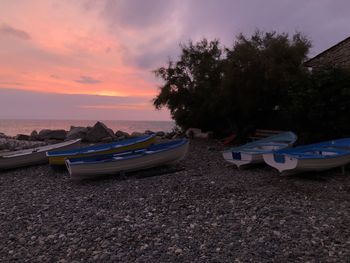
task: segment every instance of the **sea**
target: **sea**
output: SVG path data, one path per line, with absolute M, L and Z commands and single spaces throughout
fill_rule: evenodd
M 29 135 L 34 129 L 38 132 L 43 129 L 62 129 L 69 130 L 71 126 L 81 126 L 83 127 L 92 126 L 98 121 L 94 120 L 40 120 L 36 119 L 31 120 L 27 119 L 0 119 L 0 132 L 10 136 L 14 136 L 18 134 L 25 134 Z M 175 127 L 175 123 L 172 121 L 146 121 L 112 120 L 99 120 L 102 122 L 108 127 L 112 129 L 115 133 L 118 129 L 119 130 L 130 133 L 135 132 L 143 132 L 147 130 L 150 130 L 155 132 L 159 131 L 170 132 Z

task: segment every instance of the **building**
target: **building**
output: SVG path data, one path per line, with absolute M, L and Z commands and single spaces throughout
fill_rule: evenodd
M 321 69 L 327 67 L 336 67 L 349 68 L 350 70 L 350 37 L 348 37 L 335 45 L 329 48 L 307 61 L 303 64 L 307 67 L 312 68 L 312 70 L 316 70 Z

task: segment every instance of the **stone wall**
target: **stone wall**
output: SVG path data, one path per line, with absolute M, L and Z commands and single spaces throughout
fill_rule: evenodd
M 304 64 L 308 67 L 312 67 L 314 71 L 315 70 L 319 69 L 325 66 L 337 66 L 350 69 L 350 37 L 343 41 L 327 50 L 323 53 L 321 53 Z

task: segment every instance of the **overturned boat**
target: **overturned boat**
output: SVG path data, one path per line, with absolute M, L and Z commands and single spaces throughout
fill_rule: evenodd
M 77 158 L 98 155 L 112 154 L 115 153 L 138 149 L 145 148 L 154 143 L 155 141 L 155 133 L 150 135 L 137 137 L 106 144 L 97 145 L 64 151 L 56 152 L 58 151 L 52 152 L 48 152 L 47 155 L 48 156 L 50 165 L 65 165 L 65 158 Z
M 293 145 L 297 139 L 297 135 L 292 132 L 284 132 L 279 134 L 275 135 L 262 139 L 252 142 L 246 144 L 238 147 L 235 147 L 225 151 L 222 153 L 225 160 L 239 167 L 244 165 L 255 164 L 264 162 L 263 158 L 263 154 L 272 152 L 273 151 L 289 147 Z
M 33 165 L 39 164 L 43 164 L 48 163 L 48 158 L 45 154 L 49 151 L 53 153 L 57 151 L 71 149 L 79 147 L 81 139 L 74 140 L 66 141 L 65 142 L 49 145 L 28 149 L 8 152 L 0 153 L 0 170 L 3 170 L 16 168 Z
M 269 165 L 277 169 L 281 173 L 286 175 L 312 171 L 320 171 L 342 166 L 350 163 L 350 138 L 346 138 L 344 139 L 334 140 L 287 149 L 279 150 L 272 153 L 265 153 L 263 156 L 264 161 Z
M 101 175 L 116 174 L 118 173 L 142 170 L 159 166 L 174 164 L 184 158 L 188 150 L 189 141 L 186 138 L 153 145 L 152 145 L 147 148 L 113 154 L 96 156 L 84 158 L 71 158 L 66 160 L 66 165 L 72 179 L 86 179 L 96 177 Z

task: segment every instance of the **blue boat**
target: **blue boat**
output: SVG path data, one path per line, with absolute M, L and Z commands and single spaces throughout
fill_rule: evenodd
M 345 165 L 350 162 L 350 138 L 343 138 L 345 139 L 340 139 L 328 141 L 286 149 L 276 151 L 272 153 L 265 153 L 263 156 L 264 161 L 269 165 L 277 169 L 280 173 L 287 174 L 292 174 L 310 171 L 321 171 Z
M 70 158 L 85 157 L 97 155 L 110 154 L 127 151 L 128 150 L 132 150 L 139 149 L 147 147 L 155 142 L 155 133 L 150 135 L 142 136 L 134 138 L 128 139 L 106 144 L 95 145 L 87 147 L 81 148 L 77 148 L 72 150 L 62 151 L 48 152 L 47 155 L 50 165 L 65 165 L 65 159 Z
M 102 155 L 83 158 L 68 158 L 65 162 L 72 179 L 84 179 L 109 174 L 116 174 L 122 172 L 136 171 L 155 167 L 165 165 L 169 165 L 177 162 L 184 158 L 188 150 L 189 141 L 186 139 L 181 139 L 153 145 L 146 148 L 123 152 L 115 154 Z

